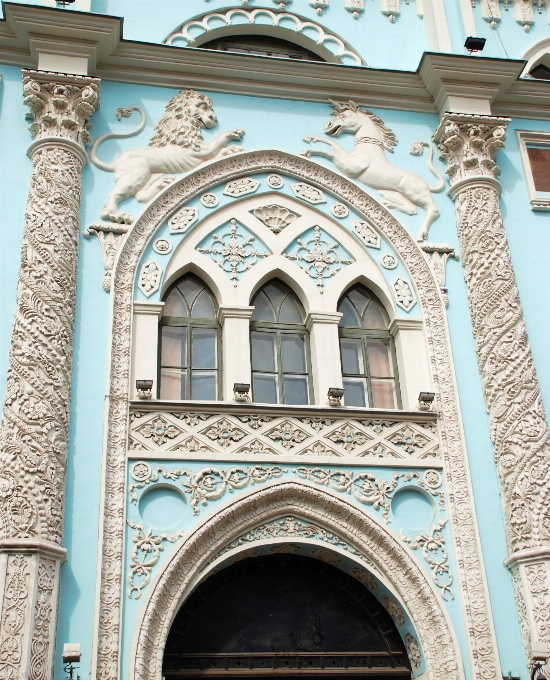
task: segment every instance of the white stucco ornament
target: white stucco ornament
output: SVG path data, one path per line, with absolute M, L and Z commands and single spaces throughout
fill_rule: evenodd
M 331 211 L 334 216 L 341 219 L 347 217 L 349 213 L 349 210 L 345 204 L 341 203 L 336 203 L 331 207 Z
M 441 192 L 445 187 L 445 180 L 432 164 L 433 149 L 431 145 L 427 163 L 429 169 L 438 180 L 436 185 L 430 186 L 422 177 L 409 171 L 396 167 L 387 160 L 385 151 L 392 152 L 397 143 L 397 139 L 394 133 L 386 127 L 380 118 L 367 109 L 363 109 L 354 102 L 338 103 L 330 100 L 334 107 L 332 114 L 336 117 L 324 125 L 324 132 L 331 137 L 338 137 L 342 134 L 348 133 L 356 135 L 353 149 L 350 153 L 331 139 L 317 136 L 308 136 L 303 139 L 308 143 L 321 143 L 329 145 L 331 150 L 308 149 L 302 152 L 305 157 L 318 156 L 330 159 L 345 176 L 357 180 L 369 187 L 378 189 L 383 199 L 382 203 L 387 207 L 396 209 L 409 215 L 415 215 L 418 207 L 426 211 L 426 216 L 417 240 L 422 241 L 427 238 L 430 225 L 441 215 L 431 196 L 431 192 Z M 421 155 L 427 143 L 419 142 L 412 145 L 411 155 Z
M 138 287 L 145 296 L 148 297 L 158 290 L 162 275 L 162 270 L 155 260 L 152 260 L 142 265 L 138 281 Z
M 381 245 L 380 237 L 378 234 L 367 222 L 356 220 L 353 223 L 353 228 L 355 232 L 367 246 L 379 249 Z
M 267 183 L 270 188 L 277 189 L 281 189 L 284 185 L 284 178 L 277 174 L 270 174 L 267 178 Z
M 200 196 L 200 201 L 205 207 L 210 208 L 216 207 L 218 205 L 219 201 L 218 197 L 214 194 L 210 193 L 206 193 Z
M 153 250 L 157 253 L 163 255 L 169 254 L 172 250 L 173 247 L 171 242 L 167 239 L 163 238 L 158 238 L 153 244 Z
M 229 182 L 224 189 L 224 194 L 236 198 L 255 192 L 260 185 L 260 182 L 250 177 L 245 177 Z
M 380 261 L 381 261 L 382 266 L 387 269 L 393 269 L 397 267 L 398 263 L 397 259 L 392 255 L 391 254 L 387 254 L 382 256 Z
M 406 311 L 410 311 L 416 302 L 416 297 L 408 281 L 407 281 L 401 277 L 397 277 L 393 283 L 392 288 L 397 305 Z
M 296 196 L 312 204 L 325 203 L 326 199 L 324 194 L 321 190 L 306 183 L 300 183 L 296 184 L 292 184 L 291 189 Z
M 191 90 L 184 90 L 171 99 L 166 108 L 165 114 L 157 125 L 149 146 L 123 151 L 112 164 L 101 161 L 97 155 L 98 148 L 106 139 L 131 137 L 141 132 L 145 128 L 146 114 L 139 106 L 117 109 L 117 118 L 129 117 L 133 111 L 138 111 L 142 117 L 138 127 L 129 133 L 108 133 L 96 138 L 90 150 L 90 159 L 99 169 L 115 173 L 115 186 L 101 212 L 101 219 L 130 224 L 134 219 L 131 214 L 119 210 L 118 206 L 121 201 L 134 197 L 140 202 L 147 203 L 174 181 L 173 173 L 181 173 L 194 169 L 205 161 L 243 151 L 240 146 L 227 146 L 232 141 L 243 139 L 244 131 L 236 128 L 225 132 L 206 145 L 200 133 L 201 128 L 212 129 L 217 125 L 217 118 L 212 108 L 212 100 L 207 96 Z
M 199 213 L 197 208 L 183 208 L 174 214 L 168 221 L 169 232 L 174 234 L 178 233 L 184 233 L 193 224 L 198 220 Z

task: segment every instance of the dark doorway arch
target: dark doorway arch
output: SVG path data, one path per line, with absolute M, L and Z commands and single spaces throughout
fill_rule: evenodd
M 371 678 L 412 677 L 406 650 L 392 619 L 374 596 L 360 583 L 336 567 L 316 559 L 292 554 L 273 554 L 241 561 L 211 576 L 196 589 L 180 609 L 171 628 L 164 653 L 163 676 L 168 680 L 228 676 L 235 678 L 256 677 L 337 676 L 343 679 L 367 675 Z

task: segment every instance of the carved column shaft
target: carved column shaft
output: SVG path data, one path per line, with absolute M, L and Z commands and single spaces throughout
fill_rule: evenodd
M 513 572 L 520 621 L 529 663 L 550 656 L 550 609 L 537 606 L 541 598 L 550 601 L 547 579 L 539 575 L 533 580 L 532 573 L 546 574 L 550 565 L 547 558 L 550 533 L 550 508 L 547 501 L 550 487 L 550 450 L 548 429 L 524 321 L 500 207 L 500 185 L 496 178 L 501 172 L 495 162 L 495 153 L 503 147 L 509 119 L 461 114 L 445 114 L 434 137 L 439 146 L 441 159 L 447 162 L 451 187 L 449 193 L 455 203 L 459 236 L 473 330 L 486 406 L 490 419 L 490 431 L 503 500 L 507 543 L 510 556 L 507 562 Z M 546 611 L 544 626 L 536 620 Z M 536 593 L 531 585 L 535 581 Z
M 66 551 L 60 547 L 62 541 L 75 312 L 82 169 L 87 160 L 83 145 L 90 139 L 85 127 L 99 104 L 99 81 L 91 78 L 23 70 L 24 97 L 33 121 L 29 129 L 35 138 L 28 152 L 32 160 L 32 172 L 26 209 L 21 262 L 0 440 L 0 586 L 1 605 L 0 632 L 0 677 L 42 680 L 51 677 L 60 567 Z

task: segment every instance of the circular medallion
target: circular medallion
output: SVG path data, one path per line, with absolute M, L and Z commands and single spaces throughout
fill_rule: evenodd
M 270 174 L 267 178 L 267 182 L 268 186 L 274 189 L 278 189 L 282 188 L 284 184 L 284 180 L 283 179 L 280 175 L 274 174 Z
M 171 252 L 172 248 L 172 243 L 168 240 L 164 238 L 158 238 L 153 244 L 153 249 L 157 254 L 165 255 Z
M 398 262 L 396 258 L 392 255 L 391 254 L 387 254 L 382 256 L 381 261 L 382 266 L 386 268 L 387 269 L 393 269 L 397 267 Z
M 348 216 L 349 212 L 347 206 L 341 203 L 337 203 L 332 206 L 331 211 L 334 216 L 338 218 L 343 218 Z
M 200 201 L 204 206 L 208 208 L 212 208 L 218 205 L 219 201 L 218 197 L 214 194 L 210 193 L 205 193 L 200 197 Z
M 131 471 L 131 475 L 133 479 L 139 482 L 143 481 L 149 478 L 151 474 L 151 468 L 149 464 L 143 461 L 141 461 L 136 463 L 133 467 Z

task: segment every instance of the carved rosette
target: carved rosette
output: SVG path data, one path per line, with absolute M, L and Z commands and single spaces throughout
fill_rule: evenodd
M 20 653 L 10 656 L 11 667 L 4 669 L 5 655 L 0 659 L 0 677 L 27 677 L 43 680 L 51 676 L 56 617 L 59 567 L 66 551 L 59 547 L 62 541 L 75 313 L 82 168 L 87 160 L 83 145 L 90 139 L 85 127 L 99 104 L 99 81 L 91 78 L 23 70 L 24 101 L 30 107 L 32 122 L 30 129 L 35 139 L 28 152 L 32 160 L 32 172 L 26 209 L 22 253 L 0 439 L 0 553 L 9 552 L 7 575 L 25 590 L 28 603 L 20 602 L 17 631 L 7 645 L 21 645 Z M 15 595 L 6 579 L 3 597 L 10 607 L 19 606 L 12 601 Z
M 447 162 L 451 186 L 449 193 L 456 206 L 457 224 L 473 329 L 493 444 L 495 461 L 502 489 L 510 567 L 516 571 L 522 562 L 514 558 L 521 550 L 539 548 L 538 565 L 546 572 L 542 547 L 548 545 L 550 537 L 550 514 L 548 503 L 550 484 L 550 449 L 548 429 L 516 284 L 499 202 L 500 186 L 496 178 L 501 172 L 495 161 L 495 153 L 504 146 L 509 119 L 446 113 L 433 139 L 439 144 L 440 157 Z M 532 640 L 539 640 L 539 645 L 525 644 L 529 661 L 550 653 L 550 627 L 536 627 L 534 615 L 529 617 Z M 532 612 L 536 604 L 528 576 L 522 567 L 523 598 L 519 596 L 520 590 L 516 587 L 517 609 Z

